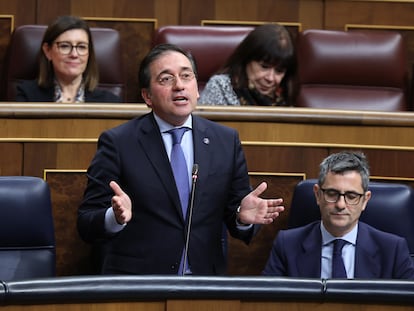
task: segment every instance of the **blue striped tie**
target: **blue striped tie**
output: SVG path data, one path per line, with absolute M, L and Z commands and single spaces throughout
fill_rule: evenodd
M 181 147 L 181 141 L 184 134 L 189 128 L 181 127 L 183 128 L 176 128 L 168 131 L 172 136 L 173 145 L 171 152 L 171 159 L 170 159 L 173 172 L 180 198 L 182 211 L 184 219 L 186 219 L 190 192 L 189 179 L 187 166 L 185 158 L 183 151 Z M 182 275 L 191 273 L 188 263 L 187 261 L 184 268 L 184 250 L 183 252 L 178 271 L 178 275 Z

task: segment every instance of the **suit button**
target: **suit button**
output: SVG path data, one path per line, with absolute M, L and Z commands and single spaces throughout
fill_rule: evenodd
M 176 264 L 172 264 L 170 268 L 172 269 L 170 270 L 176 270 L 177 265 Z

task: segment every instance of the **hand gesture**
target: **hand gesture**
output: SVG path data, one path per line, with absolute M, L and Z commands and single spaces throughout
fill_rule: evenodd
M 242 199 L 240 207 L 239 219 L 241 223 L 248 224 L 268 224 L 273 223 L 274 219 L 278 217 L 280 212 L 284 211 L 284 206 L 281 206 L 283 199 L 280 198 L 276 199 L 263 199 L 259 197 L 267 188 L 267 182 L 262 182 L 259 186 Z
M 131 220 L 132 216 L 132 206 L 131 201 L 129 197 L 121 188 L 115 181 L 111 181 L 109 185 L 114 192 L 114 195 L 111 200 L 112 208 L 116 219 L 119 224 L 123 224 L 127 223 Z

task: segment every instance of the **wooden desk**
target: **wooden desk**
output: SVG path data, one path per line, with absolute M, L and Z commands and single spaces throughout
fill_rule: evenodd
M 212 277 L 144 276 L 85 276 L 81 277 L 63 277 L 44 279 L 37 279 L 2 283 L 0 290 L 0 310 L 66 310 L 105 310 L 186 311 L 201 310 L 230 311 L 305 310 L 374 311 L 397 310 L 405 311 L 414 309 L 414 282 L 405 280 L 331 280 L 263 277 Z
M 200 106 L 195 113 L 238 130 L 244 147 L 253 186 L 265 179 L 270 185 L 264 196 L 284 198 L 287 209 L 275 223 L 262 229 L 249 246 L 229 237 L 229 272 L 234 275 L 252 275 L 259 274 L 268 256 L 273 238 L 279 229 L 286 227 L 290 202 L 294 185 L 305 178 L 316 178 L 320 161 L 330 153 L 345 149 L 361 150 L 367 154 L 371 167 L 372 179 L 403 182 L 414 185 L 414 165 L 410 165 L 414 158 L 414 114 L 410 112 L 393 113 L 354 111 L 324 110 L 299 108 L 219 107 Z M 3 103 L 0 106 L 0 174 L 5 175 L 29 175 L 43 177 L 47 180 L 51 188 L 57 240 L 57 270 L 60 275 L 75 275 L 89 273 L 92 267 L 87 264 L 89 247 L 79 239 L 76 230 L 76 210 L 81 200 L 86 181 L 85 172 L 95 152 L 97 139 L 101 132 L 149 111 L 145 104 L 100 104 L 78 105 Z

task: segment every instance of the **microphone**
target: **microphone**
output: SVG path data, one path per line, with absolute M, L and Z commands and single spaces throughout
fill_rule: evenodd
M 198 177 L 198 173 L 199 169 L 198 164 L 194 164 L 192 170 L 192 184 L 190 196 L 188 215 L 187 231 L 186 233 L 185 244 L 183 262 L 182 271 L 182 275 L 185 275 L 187 265 L 188 257 L 189 242 L 191 229 L 192 217 L 193 210 L 194 204 L 194 198 L 196 183 Z

